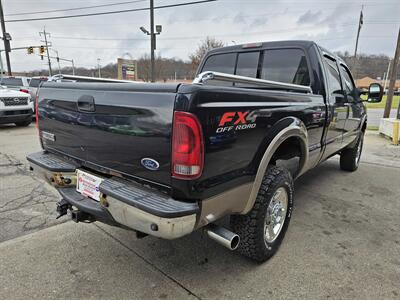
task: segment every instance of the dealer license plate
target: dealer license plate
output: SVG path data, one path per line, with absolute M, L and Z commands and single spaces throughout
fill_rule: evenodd
M 101 178 L 81 170 L 77 170 L 77 181 L 76 190 L 83 195 L 91 198 L 97 201 L 100 201 L 100 191 L 99 189 L 100 183 L 104 180 Z

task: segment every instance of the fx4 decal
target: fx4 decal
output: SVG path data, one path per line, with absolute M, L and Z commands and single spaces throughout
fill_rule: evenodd
M 256 123 L 255 123 L 257 116 L 256 111 L 247 111 L 243 112 L 237 111 L 239 112 L 227 112 L 223 114 L 219 122 L 218 129 L 217 127 L 216 133 L 227 132 L 234 130 L 252 129 L 256 127 Z

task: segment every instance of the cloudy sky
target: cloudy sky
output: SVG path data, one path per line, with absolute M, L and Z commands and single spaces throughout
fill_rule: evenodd
M 159 9 L 155 11 L 155 23 L 163 25 L 163 31 L 157 40 L 157 53 L 165 57 L 175 57 L 187 60 L 189 55 L 206 36 L 213 36 L 227 44 L 292 39 L 307 39 L 314 40 L 332 51 L 353 51 L 361 6 L 364 4 L 364 24 L 361 31 L 359 48 L 360 52 L 372 54 L 386 54 L 393 57 L 400 21 L 400 0 L 319 0 L 220 0 L 215 2 L 179 7 Z M 139 11 L 126 13 L 68 19 L 13 22 L 6 22 L 6 28 L 12 37 L 12 47 L 19 47 L 42 44 L 39 32 L 45 27 L 51 33 L 50 40 L 53 48 L 59 52 L 59 56 L 74 60 L 77 66 L 94 67 L 99 57 L 102 65 L 116 61 L 117 57 L 130 57 L 137 58 L 149 52 L 150 43 L 148 37 L 139 30 L 140 25 L 149 28 L 149 11 Z M 125 2 L 129 0 L 2 0 L 6 21 L 52 16 L 70 15 L 147 7 L 149 2 L 145 0 L 119 5 L 90 9 L 28 14 L 21 14 L 53 10 L 76 8 L 87 6 Z M 27 55 L 25 50 L 12 52 L 11 57 L 13 71 L 25 71 L 46 68 L 45 61 L 36 55 Z M 155 6 L 195 1 L 196 0 L 154 0 Z

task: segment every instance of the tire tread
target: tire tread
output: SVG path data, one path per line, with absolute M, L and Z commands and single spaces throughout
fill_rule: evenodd
M 238 250 L 241 254 L 257 261 L 261 262 L 266 260 L 275 254 L 283 238 L 285 231 L 290 220 L 291 209 L 288 205 L 288 215 L 279 237 L 274 243 L 274 245 L 271 249 L 267 249 L 264 243 L 264 236 L 262 231 L 262 239 L 260 236 L 260 226 L 264 227 L 264 212 L 269 203 L 270 200 L 277 185 L 282 182 L 288 182 L 291 189 L 290 193 L 293 193 L 293 180 L 289 171 L 280 167 L 270 166 L 265 174 L 254 205 L 251 211 L 245 215 L 235 215 L 231 216 L 231 228 L 240 236 L 241 240 Z

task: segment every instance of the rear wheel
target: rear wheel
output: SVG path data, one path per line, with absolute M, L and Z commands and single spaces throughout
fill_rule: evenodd
M 19 122 L 15 122 L 16 126 L 21 127 L 26 127 L 30 125 L 32 120 L 31 119 L 30 117 L 28 120 L 23 121 Z
M 231 215 L 231 226 L 234 232 L 238 234 L 241 240 L 238 249 L 240 253 L 257 261 L 265 261 L 274 255 L 278 249 L 283 239 L 289 224 L 293 207 L 293 180 L 288 170 L 280 167 L 272 166 L 267 171 L 265 175 L 252 210 L 247 215 Z
M 343 170 L 352 172 L 358 169 L 362 152 L 364 135 L 365 134 L 361 133 L 355 146 L 351 148 L 344 149 L 341 153 L 340 156 L 340 168 Z

